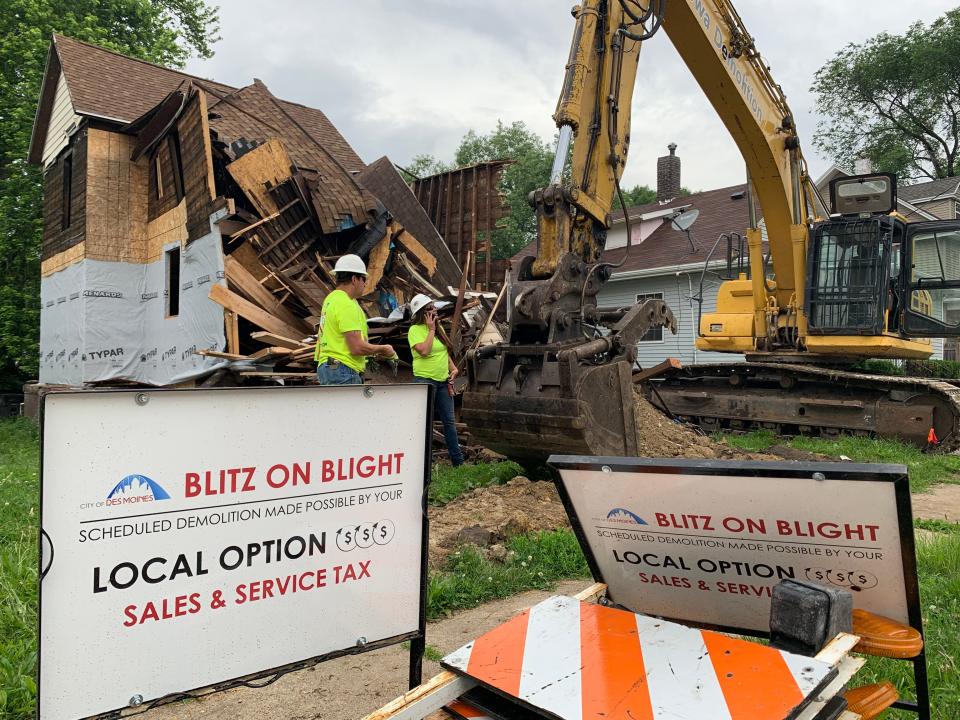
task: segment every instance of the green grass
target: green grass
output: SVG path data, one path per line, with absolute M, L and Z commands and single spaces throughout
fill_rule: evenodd
M 424 650 L 424 659 L 434 662 L 439 662 L 444 657 L 444 653 L 434 646 L 426 643 Z M 409 641 L 401 642 L 401 647 L 405 650 L 409 650 L 411 645 Z
M 918 541 L 918 568 L 926 645 L 926 651 L 933 717 L 937 720 L 955 720 L 960 717 L 960 535 L 953 534 Z M 903 696 L 913 697 L 912 665 L 907 662 L 876 658 L 871 658 L 855 679 L 857 685 L 888 680 L 895 683 Z M 913 714 L 894 710 L 883 716 L 889 720 L 915 718 Z
M 38 482 L 38 436 L 35 424 L 24 420 L 2 420 L 0 424 L 0 717 L 19 720 L 33 717 L 36 694 L 35 677 L 36 658 Z
M 842 455 L 856 462 L 904 464 L 909 470 L 911 491 L 923 492 L 936 483 L 960 483 L 960 456 L 924 452 L 915 446 L 892 440 L 847 436 L 834 439 L 807 437 L 782 438 L 768 431 L 757 431 L 745 434 L 727 434 L 718 437 L 729 445 L 753 452 L 761 452 L 776 444 L 783 444 L 796 449 L 817 453 L 838 459 Z
M 960 535 L 960 522 L 955 522 L 933 519 L 928 519 L 914 518 L 914 528 L 939 533 L 955 534 Z
M 522 591 L 534 589 L 551 589 L 558 580 L 589 577 L 589 569 L 575 536 L 568 529 L 517 536 L 507 541 L 508 556 L 505 562 L 493 562 L 486 559 L 472 546 L 465 546 L 451 556 L 444 570 L 432 572 L 428 582 L 427 619 L 434 619 L 448 614 L 455 610 L 474 607 L 488 601 L 507 597 Z
M 502 484 L 516 476 L 524 474 L 522 468 L 514 462 L 506 461 L 497 463 L 465 464 L 455 468 L 448 465 L 438 465 L 434 467 L 429 493 L 429 503 L 436 505 L 443 505 L 472 489 L 491 485 Z

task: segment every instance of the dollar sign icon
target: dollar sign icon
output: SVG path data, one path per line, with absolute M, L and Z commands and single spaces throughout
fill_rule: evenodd
M 356 546 L 360 548 L 368 548 L 374 543 L 374 529 L 372 523 L 363 523 L 356 528 Z
M 376 523 L 374 541 L 379 545 L 385 545 L 392 541 L 395 534 L 395 526 L 393 522 L 387 518 Z
M 356 547 L 356 528 L 351 526 L 339 529 L 336 534 L 336 539 L 337 547 L 343 552 L 348 552 L 352 550 Z

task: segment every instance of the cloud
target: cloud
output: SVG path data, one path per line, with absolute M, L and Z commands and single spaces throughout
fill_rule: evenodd
M 554 135 L 553 113 L 563 76 L 573 25 L 568 3 L 555 0 L 419 0 L 415 4 L 382 0 L 352 0 L 348 3 L 277 1 L 266 12 L 261 2 L 233 0 L 221 6 L 221 36 L 213 59 L 188 63 L 189 72 L 239 86 L 260 78 L 280 97 L 322 109 L 366 162 L 387 154 L 401 165 L 422 152 L 449 160 L 466 130 L 488 131 L 500 120 L 521 120 L 546 139 Z M 817 120 L 810 88 L 816 69 L 847 43 L 861 42 L 880 32 L 901 32 L 916 18 L 928 23 L 955 4 L 950 0 L 913 0 L 907 10 L 896 0 L 865 2 L 808 1 L 801 9 L 767 0 L 737 0 L 738 11 L 791 105 L 812 174 L 819 175 L 830 163 L 815 154 L 812 143 Z M 656 159 L 675 141 L 683 164 L 683 184 L 692 189 L 711 189 L 744 181 L 743 160 L 719 118 L 662 31 L 644 45 L 634 97 L 631 153 L 624 183 L 656 185 Z

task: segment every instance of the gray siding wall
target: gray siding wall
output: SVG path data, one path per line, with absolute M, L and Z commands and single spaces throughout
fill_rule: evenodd
M 614 276 L 604 287 L 599 296 L 599 304 L 605 306 L 625 305 L 634 303 L 638 294 L 650 294 L 661 293 L 664 300 L 673 312 L 677 321 L 678 331 L 676 336 L 665 330 L 662 341 L 646 341 L 638 343 L 638 362 L 641 367 L 649 367 L 657 364 L 668 358 L 677 358 L 684 364 L 728 362 L 743 362 L 743 355 L 700 351 L 695 348 L 695 339 L 697 335 L 698 304 L 693 298 L 699 293 L 700 272 L 619 280 Z M 719 281 L 714 277 L 707 277 L 704 282 L 704 294 L 703 313 L 713 312 L 716 305 L 716 297 Z
M 744 360 L 743 355 L 700 351 L 695 348 L 697 334 L 698 304 L 693 298 L 699 293 L 700 272 L 620 280 L 615 276 L 608 281 L 599 295 L 598 304 L 605 306 L 615 306 L 635 303 L 637 294 L 649 294 L 662 293 L 663 299 L 674 313 L 678 328 L 676 336 L 664 329 L 662 341 L 646 341 L 638 343 L 638 364 L 642 367 L 650 367 L 670 358 L 676 358 L 686 365 L 709 363 L 740 362 Z M 715 276 L 704 279 L 704 289 L 703 314 L 713 312 L 716 307 L 716 295 L 720 282 Z M 943 359 L 944 342 L 943 338 L 932 338 L 931 342 L 933 352 L 932 359 Z

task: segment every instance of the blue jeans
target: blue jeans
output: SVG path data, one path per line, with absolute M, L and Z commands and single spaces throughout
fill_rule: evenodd
M 317 369 L 317 375 L 320 385 L 358 385 L 363 383 L 360 374 L 351 368 L 341 363 L 330 366 L 326 362 L 319 365 Z
M 463 464 L 464 460 L 457 436 L 454 413 L 454 402 L 447 389 L 447 382 L 414 376 L 414 383 L 433 385 L 435 389 L 434 396 L 434 418 L 442 421 L 445 440 L 451 462 L 455 467 Z

